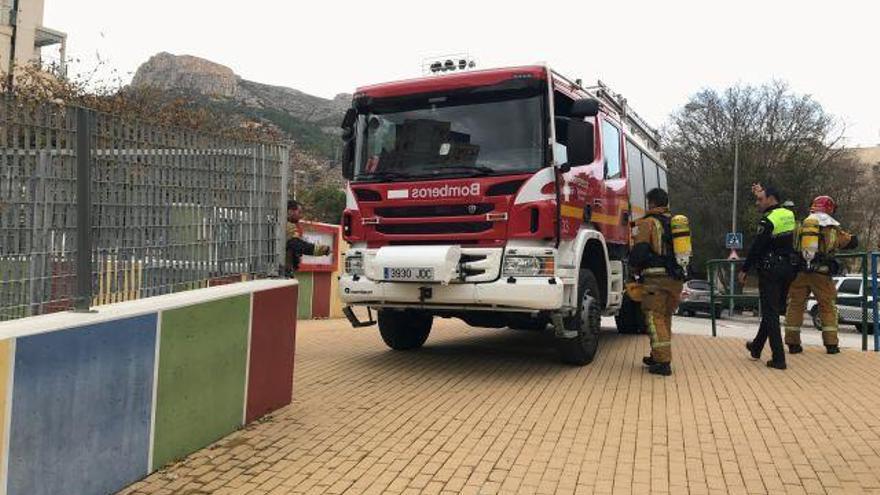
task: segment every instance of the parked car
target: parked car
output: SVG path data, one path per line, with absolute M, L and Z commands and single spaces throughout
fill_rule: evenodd
M 711 314 L 710 307 L 710 285 L 708 281 L 704 280 L 695 279 L 686 281 L 683 285 L 680 301 L 677 312 L 680 315 L 693 316 L 697 313 L 702 313 Z M 716 317 L 720 317 L 722 309 L 722 300 L 715 300 L 714 309 Z
M 861 275 L 847 275 L 834 277 L 838 293 L 837 306 L 839 324 L 854 325 L 859 332 L 861 332 L 862 320 L 862 299 L 865 289 Z M 821 322 L 819 318 L 817 301 L 812 297 L 807 303 L 807 309 L 812 319 L 815 329 L 821 329 Z M 867 286 L 868 315 L 868 333 L 873 333 L 873 311 L 871 305 L 873 300 L 871 280 L 869 278 Z

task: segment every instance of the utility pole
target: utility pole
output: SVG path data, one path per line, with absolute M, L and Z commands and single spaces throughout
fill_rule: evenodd
M 738 185 L 739 139 L 737 135 L 734 135 L 734 160 L 733 183 L 732 227 L 730 232 L 737 233 L 737 197 Z M 730 296 L 734 295 L 735 289 L 734 289 L 736 277 L 735 270 L 735 263 L 731 262 L 730 267 Z M 735 307 L 734 298 L 732 297 L 729 300 L 729 316 L 733 317 Z

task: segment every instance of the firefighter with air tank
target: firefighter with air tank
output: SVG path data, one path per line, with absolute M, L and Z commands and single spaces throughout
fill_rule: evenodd
M 641 304 L 650 338 L 651 352 L 643 360 L 650 373 L 665 376 L 671 375 L 671 361 L 672 315 L 679 303 L 683 283 L 691 252 L 690 233 L 687 218 L 681 215 L 671 216 L 668 206 L 668 196 L 665 190 L 656 187 L 647 193 L 648 211 L 644 217 L 635 221 L 632 231 L 633 245 L 629 259 L 631 270 L 640 279 Z
M 807 300 L 811 292 L 816 296 L 822 328 L 822 340 L 828 354 L 839 354 L 838 335 L 838 318 L 836 306 L 836 287 L 832 277 L 838 273 L 840 267 L 833 256 L 835 252 L 841 249 L 853 249 L 858 245 L 857 237 L 841 229 L 839 222 L 832 217 L 836 209 L 836 204 L 830 196 L 818 196 L 813 201 L 810 208 L 810 214 L 800 225 L 797 236 L 798 250 L 803 260 L 799 271 L 789 290 L 789 296 L 785 321 L 785 342 L 788 346 L 790 355 L 802 352 L 800 333 Z

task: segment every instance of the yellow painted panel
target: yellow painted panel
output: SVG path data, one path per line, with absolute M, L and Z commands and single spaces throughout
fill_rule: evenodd
M 351 247 L 340 235 L 339 248 L 336 252 L 339 270 L 335 272 L 331 275 L 330 313 L 329 318 L 340 318 L 344 317 L 343 311 L 343 304 L 338 294 L 338 278 L 342 270 L 344 270 L 344 260 L 341 256 Z
M 563 204 L 560 209 L 561 215 L 565 217 L 577 218 L 579 219 L 583 217 L 584 209 L 575 206 Z

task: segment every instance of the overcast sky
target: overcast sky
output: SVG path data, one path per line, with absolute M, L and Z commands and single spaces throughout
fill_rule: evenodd
M 96 53 L 128 77 L 150 56 L 161 51 L 200 56 L 228 66 L 245 79 L 291 87 L 326 98 L 365 84 L 420 76 L 422 60 L 439 54 L 469 52 L 481 68 L 546 61 L 567 76 L 590 82 L 600 79 L 627 97 L 633 107 L 656 127 L 663 124 L 670 112 L 684 104 L 688 97 L 704 87 L 722 88 L 738 82 L 759 84 L 776 78 L 788 81 L 796 92 L 810 94 L 847 126 L 848 145 L 874 145 L 880 142 L 880 0 L 837 0 L 830 2 L 775 0 L 742 0 L 719 2 L 710 0 L 526 2 L 474 0 L 406 1 L 164 0 L 45 0 L 45 26 L 68 33 L 68 55 L 81 58 L 83 67 L 93 67 Z

